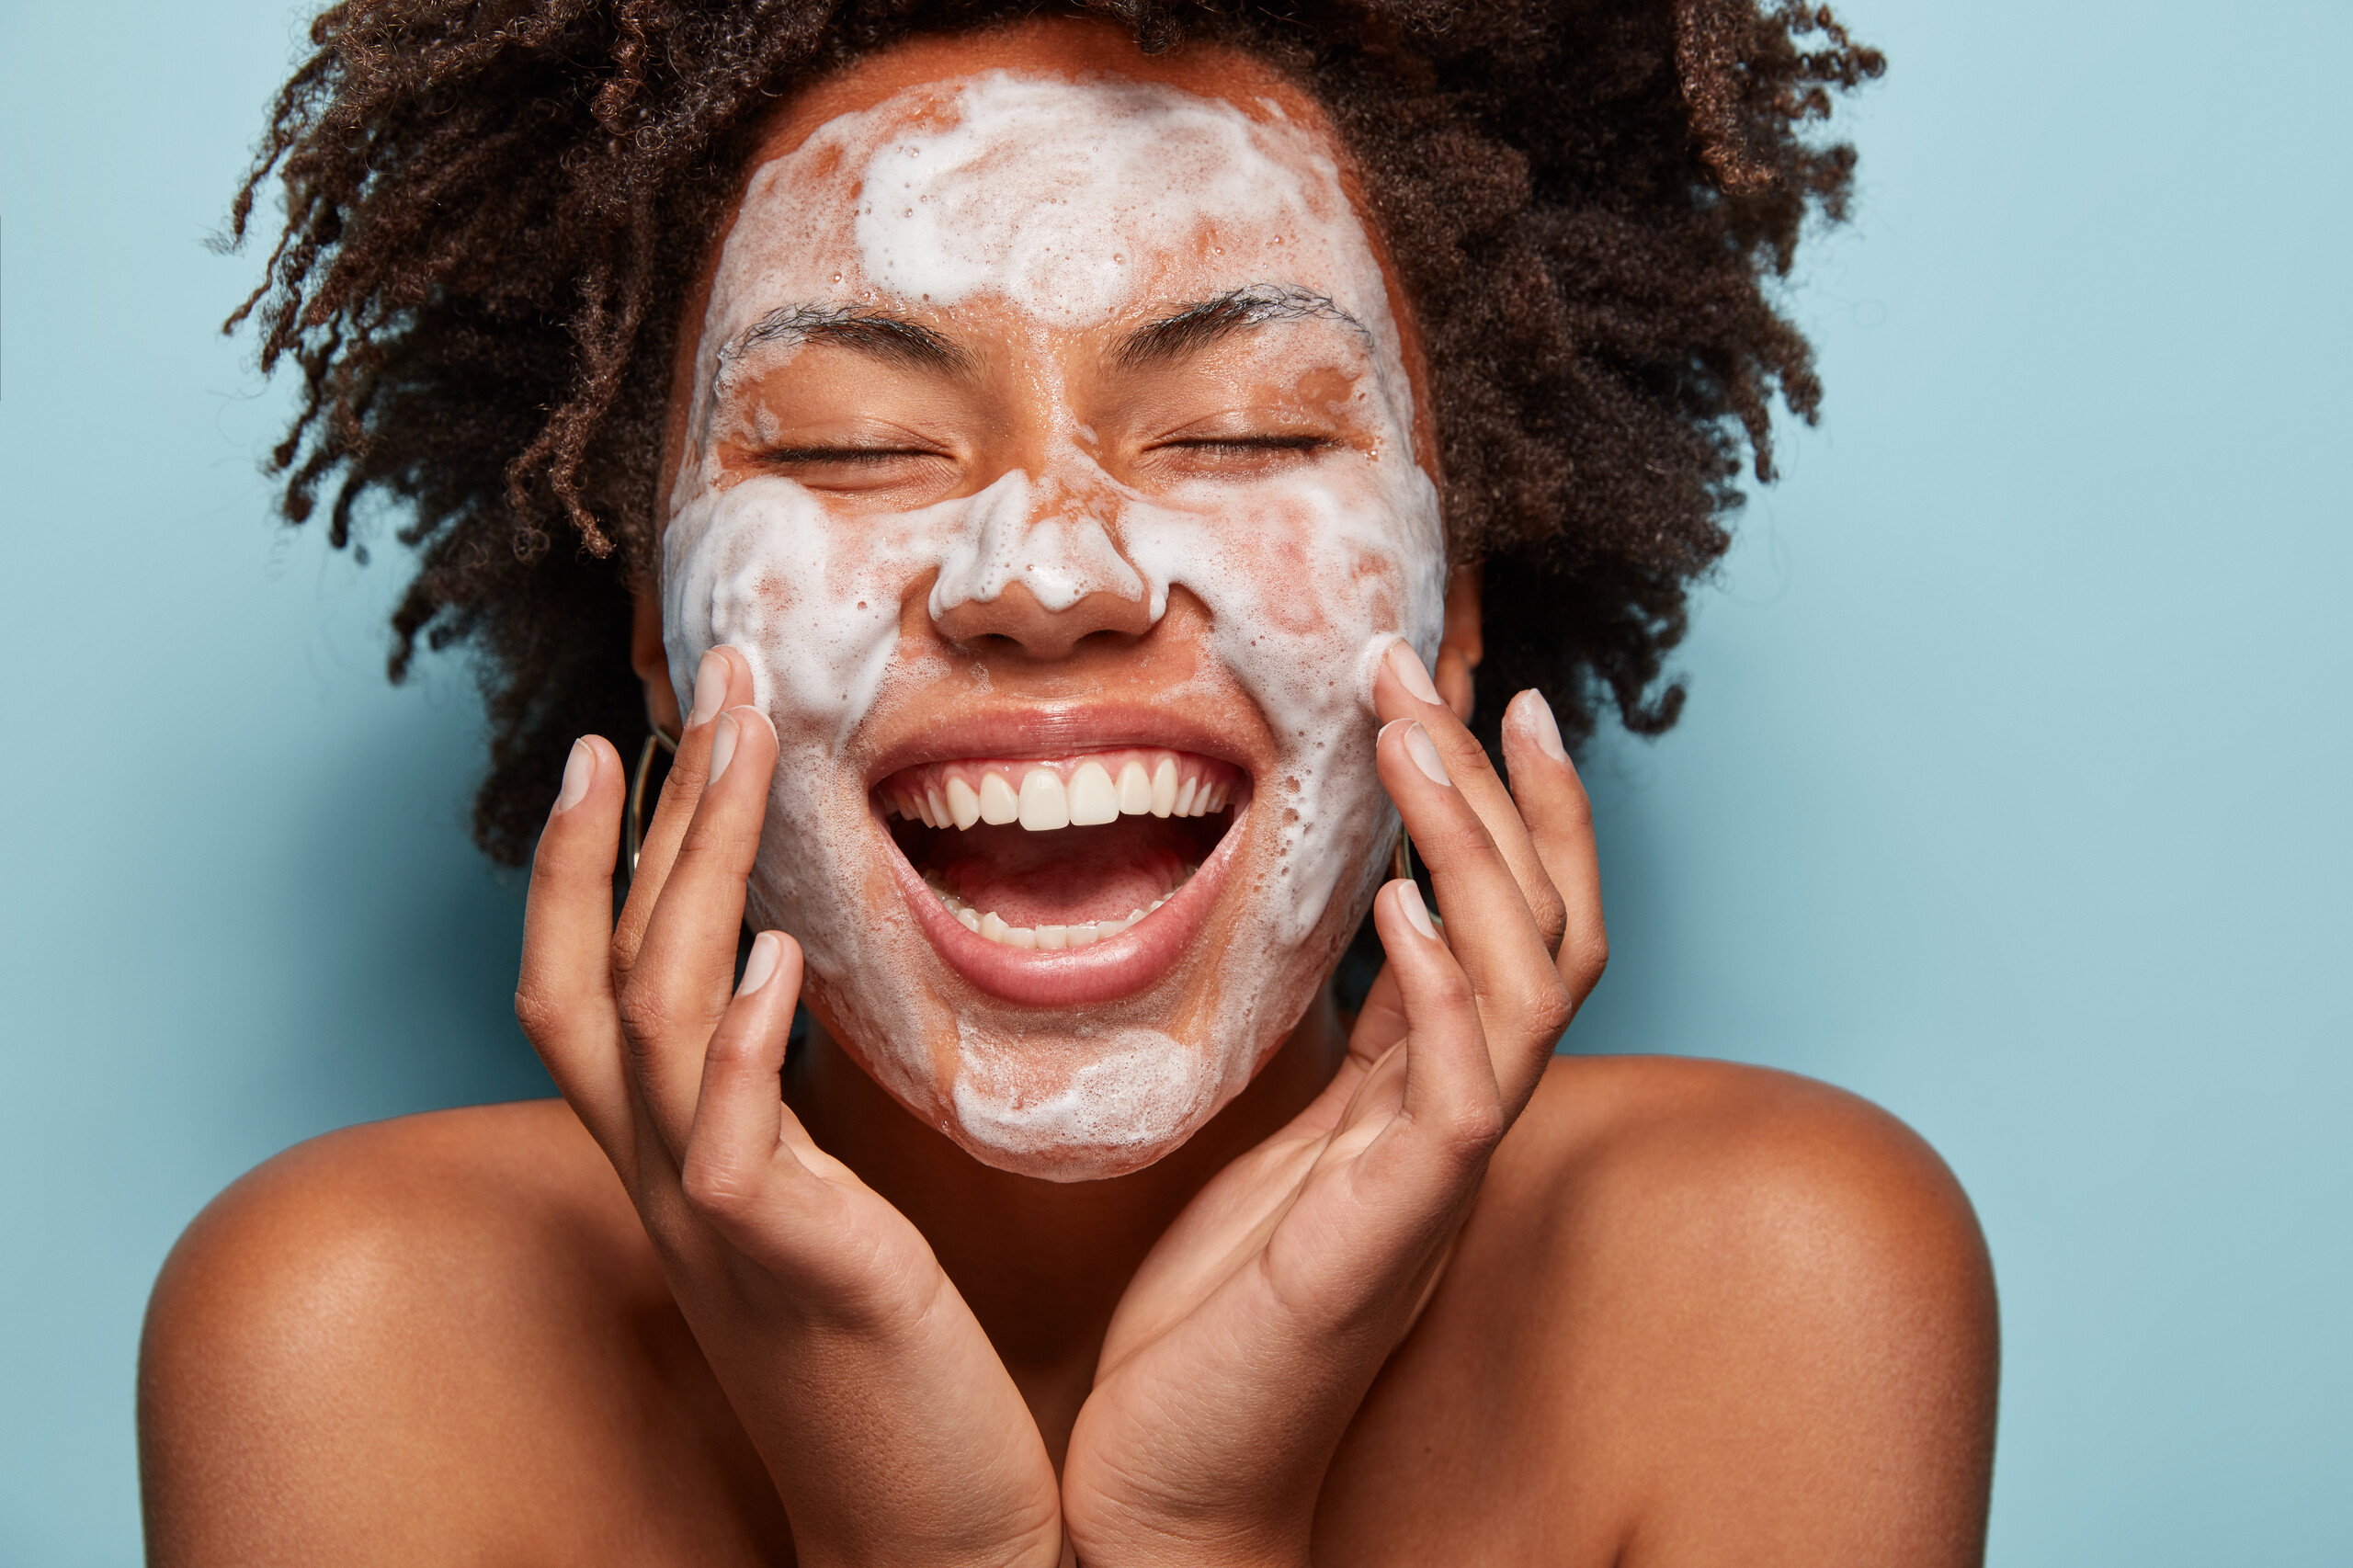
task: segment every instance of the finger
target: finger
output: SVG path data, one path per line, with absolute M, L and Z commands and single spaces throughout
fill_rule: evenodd
M 647 926 L 635 965 L 620 989 L 620 1011 L 635 1065 L 637 1086 L 673 1158 L 681 1155 L 691 1121 L 704 1049 L 728 1004 L 748 878 L 758 846 L 777 746 L 770 722 L 756 708 L 739 705 L 714 721 L 710 774 Z
M 1452 1176 L 1477 1169 L 1504 1131 L 1502 1102 L 1472 982 L 1435 927 L 1416 885 L 1402 879 L 1391 881 L 1375 899 L 1374 915 L 1407 1023 L 1403 1114 L 1427 1153 L 1436 1154 Z
M 789 936 L 770 930 L 754 939 L 741 983 L 705 1051 L 699 1089 L 682 1168 L 683 1190 L 698 1210 L 726 1232 L 739 1226 L 776 1170 L 779 1154 L 797 1170 L 800 1164 L 783 1142 L 787 1112 L 779 1084 L 802 972 L 801 949 Z
M 1456 790 L 1432 739 L 1417 722 L 1400 720 L 1384 727 L 1376 746 L 1381 778 L 1423 854 L 1441 912 L 1448 915 L 1447 944 L 1473 987 L 1496 1078 L 1507 1107 L 1516 1116 L 1567 1022 L 1568 998 L 1549 945 L 1519 896 L 1518 881 L 1479 816 Z
M 1519 895 L 1550 948 L 1560 943 L 1564 919 L 1562 900 L 1503 780 L 1497 776 L 1483 747 L 1446 704 L 1411 645 L 1400 638 L 1386 652 L 1375 675 L 1374 690 L 1375 712 L 1385 722 L 1406 717 L 1420 722 L 1436 744 L 1452 780 L 1481 820 L 1511 871 Z
M 1521 691 L 1506 709 L 1502 728 L 1506 759 L 1519 812 L 1552 882 L 1563 901 L 1564 926 L 1558 954 L 1558 968 L 1574 1007 L 1582 1005 L 1607 966 L 1608 948 L 1590 801 L 1563 743 L 1553 713 L 1540 691 Z
M 625 784 L 620 755 L 600 736 L 575 741 L 564 768 L 563 783 L 534 854 L 527 907 L 522 960 L 516 996 L 517 1019 L 567 1101 L 608 1153 L 626 1149 L 629 1115 L 608 962 L 612 871 Z
M 755 700 L 751 665 L 741 652 L 722 644 L 707 652 L 699 664 L 690 707 L 652 821 L 645 831 L 626 903 L 614 934 L 613 960 L 624 975 L 634 963 L 642 937 L 706 782 L 716 719 L 725 709 Z
M 1318 1165 L 1336 1162 L 1352 1166 L 1362 1209 L 1362 1236 L 1379 1246 L 1421 1249 L 1420 1267 L 1432 1267 L 1466 1210 L 1487 1159 L 1507 1123 L 1472 983 L 1450 953 L 1414 883 L 1403 879 L 1386 884 L 1375 897 L 1372 917 L 1389 959 L 1383 972 L 1395 977 L 1397 1006 L 1410 1024 L 1404 1040 L 1371 1067 Z
M 1408 1029 L 1396 977 L 1385 961 L 1361 1004 L 1349 1037 L 1348 1053 L 1351 1063 L 1360 1068 L 1369 1068 L 1404 1037 Z

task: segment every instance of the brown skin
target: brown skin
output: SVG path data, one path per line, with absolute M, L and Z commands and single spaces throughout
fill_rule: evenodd
M 1089 1562 L 1331 1562 L 1970 1563 L 1982 1554 L 1996 1359 L 1991 1272 L 1965 1197 L 1917 1138 L 1859 1100 L 1779 1074 L 1665 1059 L 1547 1059 L 1555 1028 L 1597 979 L 1605 951 L 1583 790 L 1536 745 L 1525 707 L 1506 725 L 1508 795 L 1461 724 L 1479 653 L 1475 577 L 1451 591 L 1435 705 L 1382 674 L 1379 712 L 1426 727 L 1456 784 L 1434 785 L 1405 758 L 1404 724 L 1383 733 L 1381 771 L 1433 870 L 1454 952 L 1415 939 L 1392 890 L 1375 906 L 1394 965 L 1350 1036 L 1325 998 L 1245 1093 L 1175 1154 L 1118 1181 L 1058 1186 L 985 1168 L 904 1111 L 821 1029 L 772 1088 L 799 966 L 731 1004 L 725 976 L 774 745 L 748 708 L 689 729 L 619 931 L 597 910 L 619 815 L 621 760 L 598 742 L 586 796 L 551 820 L 539 859 L 519 1009 L 572 1102 L 474 1108 L 347 1131 L 290 1151 L 231 1188 L 191 1227 L 157 1283 L 140 1381 L 151 1551 L 161 1563 L 470 1561 L 782 1562 L 806 1560 L 1052 1562 L 1067 1528 Z M 1271 1207 L 1290 1225 L 1381 1174 L 1347 1151 L 1351 1127 L 1422 1161 L 1373 1212 L 1402 1217 L 1393 1237 L 1341 1228 L 1293 1284 L 1355 1295 L 1280 1359 L 1233 1289 L 1185 1285 Z M 1107 30 L 1051 24 L 900 49 L 779 111 L 779 136 L 949 67 L 1116 68 L 1218 91 L 1199 51 L 1148 62 Z M 1110 676 L 1131 633 L 1111 623 L 1077 630 L 1017 600 L 972 637 L 1009 680 L 1066 668 L 1079 642 Z M 729 1167 L 714 1126 L 765 1103 L 767 1168 Z M 900 1324 L 871 1265 L 891 1279 L 944 1279 L 944 1301 Z M 679 718 L 642 614 L 637 653 L 656 717 Z M 1220 1372 L 1202 1341 L 1254 1349 L 1256 1380 Z M 718 724 L 741 736 L 727 776 L 702 788 Z M 747 699 L 750 673 L 731 654 L 728 703 Z
M 1968 1564 L 1982 1559 L 1997 1355 L 1991 1274 L 1967 1200 L 1930 1150 L 1890 1117 L 1836 1089 L 1750 1067 L 1660 1058 L 1560 1059 L 1501 1147 L 1428 1310 L 1368 1394 L 1325 1483 L 1315 1522 L 1318 1561 L 1346 1564 Z M 602 1154 L 564 1105 L 552 1101 L 436 1113 L 334 1133 L 288 1152 L 232 1187 L 189 1229 L 157 1285 L 141 1377 L 150 1552 L 157 1563 L 636 1562 L 700 1567 L 792 1561 L 773 1489 L 672 1301 L 641 1223 Z M 942 1253 L 976 1305 L 1050 1269 L 1068 1280 L 1083 1261 L 1042 1243 L 1020 1258 L 993 1246 L 985 1268 Z M 1029 1332 L 1003 1331 L 1006 1353 L 1047 1351 L 1066 1330 L 1035 1299 Z M 1070 1335 L 1062 1358 L 1092 1369 L 1087 1340 Z

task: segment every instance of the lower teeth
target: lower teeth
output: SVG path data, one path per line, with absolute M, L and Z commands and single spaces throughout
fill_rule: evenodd
M 978 911 L 947 889 L 929 873 L 924 878 L 926 884 L 965 927 L 987 940 L 1019 949 L 1054 950 L 1088 946 L 1120 934 L 1165 903 L 1199 868 L 1188 865 L 1166 892 L 1146 906 L 1134 909 L 1127 916 L 1075 925 L 1027 927 L 1009 926 L 993 911 Z

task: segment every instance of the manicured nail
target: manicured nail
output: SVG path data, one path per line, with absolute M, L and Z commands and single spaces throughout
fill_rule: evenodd
M 739 723 L 731 714 L 722 714 L 715 727 L 710 765 L 706 786 L 717 783 L 729 765 L 738 739 Z
M 594 750 L 583 740 L 576 740 L 569 754 L 552 813 L 562 813 L 578 803 L 586 792 L 595 777 L 597 764 Z
M 768 930 L 756 937 L 748 956 L 745 971 L 736 994 L 738 997 L 746 996 L 757 991 L 772 978 L 779 964 L 781 953 L 780 940 L 777 933 Z
M 1438 784 L 1450 786 L 1450 779 L 1435 743 L 1420 723 L 1415 722 L 1410 724 L 1403 740 L 1410 757 L 1426 776 Z
M 686 720 L 687 728 L 708 722 L 720 710 L 724 701 L 729 681 L 728 662 L 715 649 L 704 655 L 699 665 L 690 710 Z
M 1421 936 L 1429 940 L 1438 940 L 1438 934 L 1418 886 L 1411 880 L 1402 880 L 1396 883 L 1400 908 L 1409 922 Z
M 1410 694 L 1426 703 L 1438 704 L 1441 699 L 1426 667 L 1408 642 L 1402 638 L 1392 643 L 1386 657 L 1392 671 Z
M 1553 711 L 1541 692 L 1534 688 L 1529 688 L 1521 694 L 1529 731 L 1540 748 L 1553 760 L 1565 763 L 1568 759 Z

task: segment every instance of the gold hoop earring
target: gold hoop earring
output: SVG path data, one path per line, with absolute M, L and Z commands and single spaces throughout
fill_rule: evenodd
M 1411 880 L 1413 876 L 1413 866 L 1409 835 L 1401 822 L 1398 838 L 1392 849 L 1391 871 L 1392 880 Z
M 634 769 L 627 800 L 625 817 L 625 844 L 627 874 L 633 880 L 639 862 L 642 842 L 643 803 L 657 747 L 676 756 L 678 743 L 656 726 L 646 738 Z

